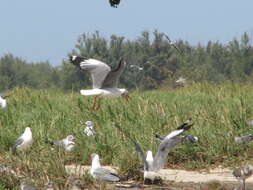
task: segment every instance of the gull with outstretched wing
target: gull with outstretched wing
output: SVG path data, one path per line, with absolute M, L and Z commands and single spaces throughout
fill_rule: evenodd
M 95 96 L 93 107 L 93 110 L 98 109 L 99 105 L 96 108 L 96 103 L 99 99 L 101 97 L 116 97 L 121 96 L 127 99 L 128 100 L 129 99 L 128 92 L 126 89 L 117 88 L 118 83 L 119 79 L 123 72 L 126 65 L 126 64 L 121 57 L 117 68 L 112 70 L 107 64 L 98 60 L 94 59 L 85 59 L 84 57 L 78 56 L 70 56 L 70 62 L 80 68 L 80 70 L 85 71 L 90 73 L 92 79 L 93 85 L 93 89 L 89 90 L 80 90 L 80 93 L 85 96 Z

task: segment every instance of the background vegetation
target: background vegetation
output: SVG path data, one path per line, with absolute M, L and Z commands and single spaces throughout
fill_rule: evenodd
M 120 174 L 126 177 L 138 179 L 143 175 L 138 170 L 143 167 L 133 147 L 124 136 L 113 126 L 113 122 L 117 122 L 134 137 L 140 143 L 144 150 L 152 150 L 156 152 L 159 142 L 154 137 L 154 133 L 166 135 L 184 121 L 191 117 L 196 125 L 188 132 L 199 137 L 199 144 L 184 144 L 179 146 L 169 154 L 167 167 L 173 168 L 196 169 L 210 168 L 220 165 L 232 168 L 241 164 L 247 164 L 253 160 L 252 143 L 238 145 L 234 144 L 234 136 L 253 132 L 253 128 L 246 126 L 245 121 L 253 118 L 253 104 L 252 100 L 253 90 L 250 86 L 230 83 L 219 85 L 212 85 L 204 83 L 182 88 L 166 90 L 149 91 L 142 93 L 136 92 L 131 94 L 132 98 L 130 103 L 121 98 L 102 101 L 101 110 L 95 112 L 91 111 L 92 100 L 89 96 L 85 98 L 76 92 L 69 93 L 52 90 L 34 90 L 27 88 L 16 88 L 10 91 L 9 106 L 7 110 L 0 110 L 0 147 L 1 151 L 0 158 L 1 163 L 9 166 L 19 173 L 33 179 L 37 185 L 41 185 L 50 179 L 62 187 L 67 176 L 63 165 L 70 164 L 90 165 L 90 154 L 95 152 L 101 156 L 103 165 L 111 164 L 120 168 Z M 25 154 L 12 155 L 9 149 L 13 144 L 15 140 L 28 126 L 32 128 L 34 140 L 34 144 L 29 152 Z M 61 150 L 51 148 L 45 141 L 63 138 L 71 133 L 77 137 L 77 146 L 73 152 L 67 153 Z M 97 137 L 88 137 L 83 134 L 84 127 L 80 123 L 88 120 L 94 121 Z M 16 184 L 12 180 L 11 184 Z
M 80 36 L 74 48 L 69 54 L 80 55 L 89 58 L 97 58 L 107 63 L 113 67 L 118 63 L 119 58 L 123 56 L 128 65 L 127 69 L 121 79 L 121 85 L 131 89 L 137 88 L 142 90 L 153 89 L 172 86 L 173 82 L 181 76 L 193 82 L 206 82 L 219 83 L 227 81 L 246 82 L 252 82 L 253 58 L 253 50 L 251 37 L 245 32 L 240 39 L 234 39 L 226 45 L 216 42 L 209 42 L 205 46 L 200 44 L 196 46 L 192 46 L 186 41 L 180 40 L 176 41 L 176 45 L 185 53 L 183 57 L 171 46 L 163 34 L 157 31 L 152 32 L 154 33 L 144 32 L 135 40 L 128 40 L 120 36 L 112 35 L 110 39 L 106 39 L 100 36 L 99 31 L 91 35 L 84 34 Z M 77 90 L 91 86 L 89 80 L 88 74 L 84 74 L 69 63 L 67 54 L 61 66 L 54 67 L 47 62 L 37 63 L 29 63 L 8 53 L 0 59 L 0 92 L 19 86 L 27 86 L 38 89 L 54 88 L 54 87 L 66 90 Z M 135 68 L 130 68 L 131 63 L 144 68 L 141 72 Z

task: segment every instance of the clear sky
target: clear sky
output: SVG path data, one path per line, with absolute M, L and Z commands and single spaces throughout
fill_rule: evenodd
M 1 0 L 0 5 L 0 57 L 7 53 L 11 53 L 16 56 L 20 57 L 29 62 L 48 61 L 54 65 L 59 65 L 61 62 L 74 47 L 79 36 L 84 33 L 92 34 L 96 30 L 100 31 L 101 36 L 108 38 L 113 34 L 124 36 L 129 39 L 136 39 L 144 30 L 152 32 L 156 29 L 160 32 L 164 32 L 174 40 L 182 39 L 187 41 L 194 45 L 198 43 L 206 44 L 208 40 L 226 43 L 236 37 L 240 37 L 244 32 L 248 32 L 252 37 L 253 33 L 253 0 L 122 0 L 118 8 L 111 8 L 109 4 L 108 0 Z

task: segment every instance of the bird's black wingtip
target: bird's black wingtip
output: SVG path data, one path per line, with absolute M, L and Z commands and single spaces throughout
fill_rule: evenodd
M 180 130 L 181 129 L 188 130 L 192 127 L 191 126 L 195 125 L 194 124 L 191 118 L 190 118 L 182 124 L 176 129 Z

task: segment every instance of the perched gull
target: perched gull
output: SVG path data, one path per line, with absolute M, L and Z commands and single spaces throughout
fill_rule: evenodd
M 7 102 L 6 98 L 9 97 L 7 95 L 3 96 L 5 95 L 0 95 L 0 106 L 3 110 L 4 109 L 7 107 Z
M 86 71 L 90 73 L 92 78 L 93 84 L 93 89 L 91 90 L 80 90 L 80 93 L 85 96 L 95 96 L 94 102 L 93 105 L 93 110 L 98 109 L 100 104 L 96 107 L 96 102 L 100 100 L 98 99 L 103 96 L 106 97 L 114 97 L 121 96 L 125 98 L 127 101 L 129 98 L 127 89 L 123 89 L 117 88 L 117 85 L 120 77 L 123 72 L 126 65 L 126 64 L 121 58 L 117 68 L 113 70 L 106 64 L 98 60 L 94 59 L 85 59 L 84 57 L 76 56 L 70 56 L 70 62 L 75 65 L 79 67 L 82 71 Z
M 31 184 L 20 183 L 22 184 L 20 186 L 21 190 L 38 190 L 38 189 L 35 185 Z
M 241 184 L 242 182 L 242 190 L 245 190 L 245 180 L 251 176 L 253 172 L 251 168 L 248 166 L 242 166 L 244 167 L 237 168 L 234 170 L 232 174 L 238 179 Z
M 47 182 L 49 183 L 44 184 L 43 190 L 54 190 L 54 183 L 51 181 Z
M 188 84 L 185 78 L 181 77 L 179 77 L 179 79 L 175 81 L 178 85 L 187 86 Z
M 115 8 L 118 8 L 116 7 L 120 4 L 120 0 L 109 0 L 110 5 Z
M 130 68 L 135 68 L 139 70 L 140 71 L 144 70 L 143 69 L 143 67 L 140 67 L 136 65 L 132 64 L 131 66 L 130 64 Z
M 70 176 L 69 178 L 68 176 L 67 183 L 69 187 L 68 190 L 82 190 L 83 188 L 86 184 L 85 182 L 81 181 L 81 180 L 76 178 L 72 176 Z
M 169 37 L 165 34 L 164 35 L 169 42 L 169 44 L 175 48 L 182 57 L 183 55 L 182 49 L 181 51 L 175 44 L 175 43 L 172 42 Z
M 151 184 L 155 182 L 153 181 L 160 178 L 159 170 L 165 166 L 166 159 L 168 154 L 176 145 L 181 144 L 183 137 L 179 136 L 182 133 L 186 130 L 191 129 L 189 128 L 193 125 L 190 119 L 187 124 L 187 122 L 186 122 L 180 126 L 174 131 L 173 131 L 166 136 L 162 141 L 158 147 L 157 153 L 156 154 L 154 158 L 153 159 L 152 151 L 148 151 L 146 159 L 143 151 L 140 145 L 133 139 L 130 136 L 127 132 L 123 131 L 121 127 L 120 126 L 116 124 L 115 127 L 116 127 L 123 133 L 127 136 L 134 145 L 136 150 L 140 155 L 144 163 L 144 182 L 148 181 L 146 180 L 151 180 Z
M 248 120 L 250 121 L 246 121 L 246 122 L 249 127 L 253 127 L 253 120 Z
M 54 141 L 52 142 L 48 142 L 52 145 L 62 148 L 64 148 L 66 152 L 67 150 L 68 152 L 72 151 L 74 149 L 75 145 L 76 138 L 72 135 L 68 135 L 66 138 L 59 140 Z
M 94 128 L 94 123 L 91 121 L 87 121 L 84 123 L 86 126 L 84 130 L 84 133 L 88 136 L 93 136 L 97 133 L 95 132 L 93 126 Z
M 241 136 L 242 137 L 236 136 L 234 138 L 234 140 L 236 144 L 241 144 L 245 142 L 249 142 L 253 141 L 253 135 L 251 134 L 245 134 Z
M 28 149 L 31 145 L 33 141 L 32 136 L 32 132 L 30 128 L 31 127 L 26 127 L 25 131 L 24 132 L 16 141 L 12 148 L 12 151 L 15 152 L 20 151 L 24 151 Z
M 101 167 L 99 159 L 99 155 L 94 153 L 92 154 L 91 155 L 92 161 L 92 165 L 90 171 L 91 175 L 96 179 L 98 179 L 110 182 L 116 182 L 120 181 L 120 177 L 117 174 L 113 173 L 109 170 Z

